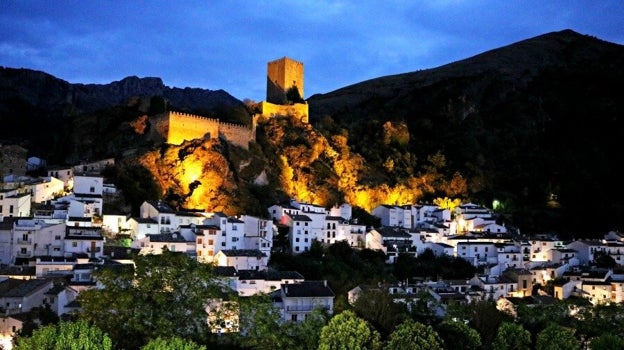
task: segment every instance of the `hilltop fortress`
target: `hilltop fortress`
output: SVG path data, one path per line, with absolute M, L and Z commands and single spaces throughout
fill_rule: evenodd
M 303 63 L 284 57 L 268 63 L 267 84 L 267 100 L 259 103 L 259 113 L 252 116 L 252 123 L 251 127 L 237 124 L 225 123 L 217 119 L 172 111 L 168 111 L 162 114 L 152 118 L 153 130 L 164 142 L 175 145 L 179 145 L 188 140 L 204 138 L 222 138 L 233 144 L 248 149 L 249 141 L 255 141 L 257 120 L 261 117 L 268 118 L 279 116 L 289 116 L 295 118 L 304 123 L 308 123 L 308 105 L 303 99 L 303 84 L 304 78 Z

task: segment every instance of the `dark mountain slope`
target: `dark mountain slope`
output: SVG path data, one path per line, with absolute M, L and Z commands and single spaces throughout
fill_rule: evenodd
M 380 204 L 450 196 L 491 206 L 495 198 L 501 205 L 496 209 L 524 232 L 555 230 L 564 237 L 601 236 L 610 229 L 624 230 L 624 185 L 617 170 L 624 159 L 619 147 L 624 134 L 624 47 L 567 30 L 546 34 L 433 69 L 378 78 L 308 98 L 312 125 L 301 125 L 284 120 L 273 120 L 258 126 L 257 142 L 247 152 L 220 142 L 157 148 L 137 128 L 140 119 L 168 108 L 245 124 L 250 116 L 242 103 L 223 91 L 168 88 L 157 78 L 129 78 L 109 84 L 71 84 L 41 72 L 7 68 L 0 68 L 0 139 L 25 141 L 31 153 L 48 158 L 50 163 L 113 156 L 135 165 L 150 154 L 161 165 L 168 162 L 167 153 L 189 156 L 198 147 L 208 150 L 211 156 L 197 160 L 206 175 L 227 177 L 227 185 L 207 189 L 212 198 L 225 198 L 222 203 L 207 203 L 215 207 L 233 203 L 232 212 L 263 212 L 267 200 L 290 195 L 303 200 L 333 202 L 351 198 L 368 208 Z M 182 203 L 202 190 L 178 185 L 160 190 Z M 151 176 L 169 179 L 159 183 L 181 182 L 172 173 L 161 174 L 165 168 L 178 169 L 173 165 L 149 169 Z M 176 186 L 187 192 L 177 194 Z
M 107 125 L 133 119 L 142 114 L 160 111 L 167 108 L 205 115 L 218 115 L 223 119 L 238 123 L 248 123 L 249 116 L 243 103 L 222 90 L 209 90 L 194 88 L 173 88 L 165 86 L 160 78 L 147 78 L 129 77 L 107 84 L 72 84 L 43 72 L 26 69 L 0 68 L 0 126 L 0 140 L 20 140 L 34 154 L 45 157 L 54 162 L 61 162 L 70 154 L 71 159 L 96 156 L 111 156 L 115 154 L 74 154 L 77 148 L 67 142 L 71 138 L 76 140 L 91 139 L 93 135 L 99 135 L 106 139 L 116 135 L 106 135 L 105 131 L 118 132 L 115 126 L 105 129 L 73 128 L 77 126 L 102 127 L 102 123 Z M 126 116 L 119 117 L 119 106 L 126 106 Z M 155 103 L 154 98 L 160 99 L 161 103 Z
M 425 171 L 428 157 L 440 151 L 446 158 L 446 173 L 459 171 L 469 182 L 470 198 L 488 205 L 495 199 L 502 201 L 521 226 L 532 230 L 552 229 L 574 235 L 590 233 L 601 236 L 606 230 L 624 227 L 624 188 L 614 170 L 624 159 L 619 149 L 619 141 L 624 135 L 624 47 L 566 30 L 539 36 L 434 69 L 379 78 L 352 85 L 327 94 L 313 96 L 308 100 L 312 120 L 327 130 L 347 129 L 351 147 L 369 160 L 383 161 L 407 153 L 417 160 L 405 164 L 405 169 L 395 166 L 392 173 Z M 403 148 L 379 145 L 379 131 L 387 121 L 407 125 L 410 143 Z

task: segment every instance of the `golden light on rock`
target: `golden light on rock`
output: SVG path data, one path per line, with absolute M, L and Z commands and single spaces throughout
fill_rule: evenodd
M 202 174 L 203 165 L 200 159 L 191 159 L 180 164 L 182 168 L 181 170 L 182 176 L 181 180 L 186 187 L 198 180 Z

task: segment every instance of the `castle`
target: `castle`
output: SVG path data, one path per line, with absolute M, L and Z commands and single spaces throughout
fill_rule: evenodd
M 168 111 L 152 119 L 153 129 L 167 144 L 179 145 L 187 140 L 220 137 L 235 145 L 248 149 L 249 141 L 255 141 L 257 119 L 260 117 L 269 118 L 277 116 L 289 116 L 295 118 L 304 123 L 308 123 L 308 106 L 303 99 L 303 63 L 284 57 L 268 63 L 267 76 L 267 94 L 266 101 L 260 102 L 259 109 L 260 113 L 253 116 L 251 127 L 223 122 L 217 119 L 172 111 Z M 292 100 L 294 95 L 296 100 Z

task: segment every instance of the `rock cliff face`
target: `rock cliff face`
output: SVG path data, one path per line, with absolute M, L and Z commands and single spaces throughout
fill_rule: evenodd
M 121 104 L 131 97 L 138 96 L 161 96 L 168 100 L 172 105 L 179 106 L 191 110 L 208 110 L 218 107 L 225 107 L 240 106 L 241 102 L 223 90 L 211 90 L 196 88 L 178 88 L 165 86 L 160 78 L 151 77 L 141 78 L 133 76 L 104 85 L 94 84 L 70 84 L 71 101 L 82 111 L 88 112 Z

